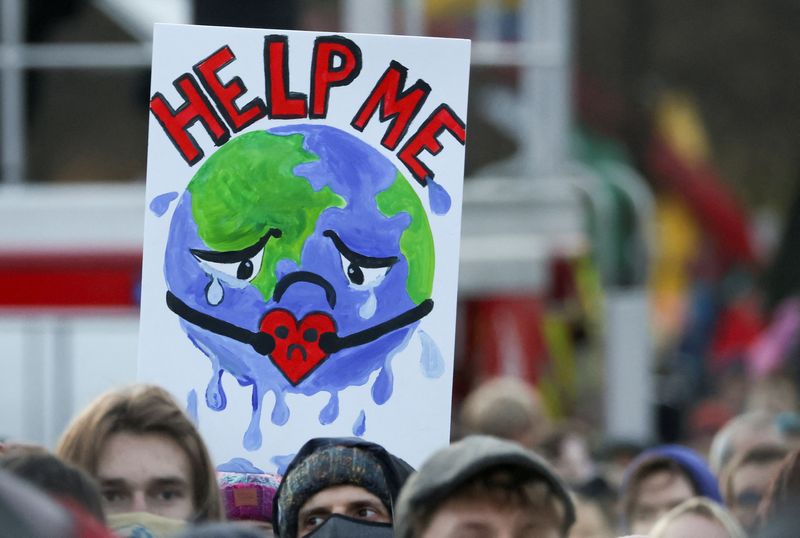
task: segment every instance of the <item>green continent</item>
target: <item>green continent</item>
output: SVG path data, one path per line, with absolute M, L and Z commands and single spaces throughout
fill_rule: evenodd
M 207 159 L 188 185 L 192 198 L 192 211 L 199 235 L 209 248 L 219 251 L 241 250 L 258 242 L 271 227 L 281 230 L 282 236 L 268 240 L 259 274 L 252 283 L 267 300 L 272 295 L 276 281 L 275 270 L 278 259 L 290 259 L 299 264 L 303 244 L 313 231 L 319 215 L 328 207 L 344 207 L 345 201 L 327 186 L 316 192 L 306 179 L 294 174 L 295 166 L 318 160 L 315 155 L 303 149 L 303 135 L 278 136 L 262 131 L 255 131 L 232 139 Z
M 411 224 L 403 232 L 400 239 L 400 248 L 408 263 L 409 272 L 406 288 L 410 298 L 417 304 L 431 297 L 435 265 L 435 255 L 433 239 L 427 215 L 413 188 L 403 176 L 398 172 L 391 186 L 377 195 L 376 199 L 379 210 L 387 217 L 391 217 L 405 211 L 411 218 Z

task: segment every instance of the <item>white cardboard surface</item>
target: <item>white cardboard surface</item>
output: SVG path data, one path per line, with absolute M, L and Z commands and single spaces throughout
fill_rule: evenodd
M 434 134 L 442 149 L 435 155 L 424 149 L 417 156 L 436 176 L 424 188 L 397 154 L 442 104 L 446 104 L 454 116 L 466 123 L 469 43 L 464 40 L 337 34 L 361 51 L 361 72 L 347 85 L 331 86 L 326 117 L 281 119 L 264 116 L 237 133 L 208 98 L 231 137 L 218 148 L 200 121 L 187 129 L 205 155 L 194 164 L 187 162 L 151 109 L 149 136 L 141 323 L 139 350 L 139 379 L 165 385 L 194 416 L 218 464 L 242 457 L 263 471 L 273 471 L 311 437 L 360 435 L 381 444 L 416 466 L 449 439 L 464 147 L 447 127 Z M 186 100 L 172 83 L 184 74 L 199 79 L 191 68 L 227 45 L 236 58 L 215 73 L 223 85 L 237 77 L 248 90 L 234 100 L 240 110 L 258 98 L 271 110 L 265 79 L 265 36 L 284 35 L 288 46 L 288 90 L 309 95 L 315 40 L 334 34 L 171 25 L 155 25 L 151 96 L 158 94 L 176 111 Z M 295 385 L 273 360 L 246 342 L 217 333 L 167 307 L 168 291 L 190 310 L 257 335 L 264 314 L 279 307 L 292 312 L 299 323 L 287 338 L 296 344 L 310 325 L 302 319 L 314 311 L 331 316 L 341 337 L 380 325 L 432 299 L 434 308 L 420 319 L 368 343 L 329 353 Z M 350 124 L 393 61 L 408 69 L 403 91 L 421 79 L 431 90 L 394 150 L 380 144 L 391 122 L 381 122 L 378 110 L 360 132 Z M 374 201 L 398 178 L 414 190 L 401 204 L 424 208 L 436 252 L 429 297 L 410 291 L 407 275 L 413 272 L 424 284 L 426 272 L 418 267 L 424 261 L 425 227 L 406 210 L 388 210 Z M 243 165 L 261 149 L 242 151 L 245 136 L 280 160 L 290 154 L 306 163 L 289 169 L 295 177 L 288 180 L 265 165 Z M 254 256 L 254 239 L 317 204 L 324 208 L 311 216 L 312 232 L 295 234 L 285 225 L 280 237 L 270 236 Z M 301 281 L 287 286 L 279 301 L 274 296 L 275 284 L 297 270 L 322 276 L 336 292 L 336 305 L 331 306 L 322 285 Z M 283 185 L 282 181 L 303 183 L 308 194 L 327 201 L 299 202 L 298 196 L 257 194 L 263 185 Z M 318 351 L 311 345 L 284 353 L 282 365 L 296 365 Z M 278 143 L 300 138 L 305 155 Z M 365 282 L 347 280 L 349 265 L 356 265 Z M 252 283 L 238 270 L 249 259 L 253 265 Z M 301 244 L 300 261 L 290 259 L 292 240 Z M 222 209 L 209 209 L 218 198 L 228 200 Z M 333 75 L 343 65 L 338 58 L 331 61 Z M 274 324 L 268 328 L 273 342 L 279 341 Z M 392 262 L 387 268 L 366 266 Z

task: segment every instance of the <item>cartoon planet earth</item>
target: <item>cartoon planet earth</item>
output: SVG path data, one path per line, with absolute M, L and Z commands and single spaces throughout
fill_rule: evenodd
M 346 387 L 365 384 L 372 373 L 380 370 L 371 390 L 374 402 L 384 404 L 393 393 L 391 362 L 394 352 L 404 346 L 420 320 L 433 309 L 431 294 L 434 271 L 434 246 L 427 215 L 413 187 L 386 157 L 354 136 L 329 126 L 297 125 L 245 133 L 229 141 L 206 160 L 180 198 L 173 215 L 165 254 L 165 274 L 168 286 L 167 306 L 180 317 L 182 326 L 191 342 L 211 360 L 212 376 L 204 397 L 208 406 L 218 411 L 227 407 L 221 381 L 226 372 L 252 391 L 253 414 L 242 445 L 250 451 L 261 447 L 260 419 L 263 396 L 271 390 L 276 396 L 271 421 L 282 426 L 291 414 L 285 400 L 286 393 L 314 394 L 327 391 L 331 397 L 318 416 L 323 425 L 338 418 L 338 393 Z

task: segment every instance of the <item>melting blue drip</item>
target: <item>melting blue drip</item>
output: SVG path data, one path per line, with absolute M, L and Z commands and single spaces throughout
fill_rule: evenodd
M 271 415 L 271 420 L 274 425 L 282 426 L 286 424 L 290 416 L 290 411 L 286 402 L 284 393 L 279 390 L 274 390 L 275 398 L 275 403 Z
M 227 462 L 217 466 L 216 470 L 220 472 L 230 472 L 256 474 L 264 474 L 263 470 L 255 466 L 247 459 L 239 457 L 236 457 Z
M 212 377 L 207 387 L 205 395 L 207 406 L 215 411 L 220 411 L 226 408 L 227 404 L 227 399 L 221 381 L 223 370 L 215 368 L 215 373 Z
M 319 417 L 319 421 L 321 425 L 326 425 L 330 424 L 338 418 L 339 412 L 339 403 L 338 392 L 331 392 L 329 401 L 320 412 Z
M 281 475 L 285 475 L 288 466 L 296 456 L 296 453 L 292 453 L 285 455 L 277 455 L 271 458 L 271 462 L 277 467 L 277 474 Z
M 450 196 L 442 186 L 434 181 L 432 177 L 427 177 L 426 180 L 429 198 L 430 207 L 434 214 L 439 215 L 444 215 L 450 210 L 452 202 Z
M 252 396 L 251 403 L 253 411 L 251 415 L 251 419 L 248 428 L 243 437 L 243 445 L 246 450 L 253 451 L 261 447 L 262 443 L 262 434 L 260 425 L 261 417 L 261 405 L 263 396 L 259 394 L 256 385 L 252 390 Z
M 187 396 L 187 406 L 186 410 L 187 414 L 190 418 L 195 426 L 198 426 L 199 423 L 198 416 L 197 393 L 195 389 L 191 389 Z
M 354 436 L 361 437 L 364 435 L 366 428 L 366 422 L 365 411 L 361 410 L 356 420 L 353 425 L 352 432 Z
M 438 347 L 432 338 L 420 329 L 419 333 L 422 346 L 422 352 L 420 360 L 420 364 L 423 374 L 427 377 L 432 379 L 441 377 L 444 372 L 444 360 Z
M 396 355 L 405 349 L 414 333 L 410 331 L 403 341 L 394 349 L 388 354 L 383 366 L 371 388 L 371 393 L 373 401 L 378 405 L 383 405 L 391 396 L 393 392 L 393 387 L 394 377 L 391 368 L 391 362 L 395 355 Z
M 157 196 L 149 203 L 149 209 L 158 217 L 163 216 L 167 211 L 172 201 L 178 197 L 179 193 L 174 191 L 172 192 L 168 192 Z
M 387 361 L 387 362 L 381 369 L 372 387 L 371 392 L 373 401 L 378 405 L 383 405 L 391 396 L 393 392 L 393 382 L 394 378 L 393 373 Z

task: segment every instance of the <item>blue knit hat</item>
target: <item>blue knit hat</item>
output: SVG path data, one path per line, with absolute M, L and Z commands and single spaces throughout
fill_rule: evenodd
M 630 463 L 626 470 L 621 491 L 628 490 L 630 480 L 640 467 L 654 460 L 670 460 L 674 462 L 686 473 L 693 485 L 697 495 L 703 496 L 722 504 L 723 502 L 718 483 L 705 460 L 695 450 L 679 445 L 659 445 L 643 452 Z

